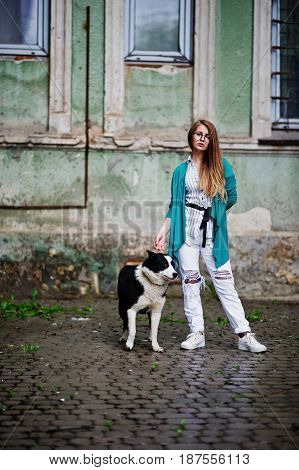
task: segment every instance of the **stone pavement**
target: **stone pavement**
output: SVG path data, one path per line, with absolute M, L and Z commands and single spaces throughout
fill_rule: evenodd
M 167 351 L 161 354 L 152 352 L 147 337 L 147 318 L 140 315 L 137 325 L 137 338 L 133 352 L 126 352 L 118 342 L 121 332 L 121 324 L 117 310 L 117 299 L 93 299 L 94 311 L 87 321 L 72 320 L 73 314 L 56 315 L 52 321 L 37 318 L 0 320 L 1 379 L 0 384 L 0 448 L 5 449 L 290 449 L 298 448 L 298 336 L 297 318 L 298 305 L 275 303 L 243 302 L 247 313 L 257 308 L 261 311 L 266 321 L 252 323 L 253 329 L 270 350 L 260 355 L 237 351 L 236 340 L 229 327 L 212 321 L 223 313 L 218 301 L 205 293 L 204 306 L 210 317 L 206 319 L 206 348 L 193 351 L 181 351 L 178 345 L 188 332 L 182 312 L 181 298 L 167 300 L 159 330 L 159 342 Z M 25 354 L 20 349 L 21 344 L 38 344 L 38 352 Z M 81 307 L 87 304 L 87 299 L 61 302 L 66 306 Z

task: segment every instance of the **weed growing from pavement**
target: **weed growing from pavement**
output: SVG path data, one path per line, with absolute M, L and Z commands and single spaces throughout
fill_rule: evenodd
M 79 315 L 86 315 L 94 312 L 94 308 L 93 307 L 89 305 L 90 306 L 80 307 L 71 307 L 70 309 L 64 308 L 65 313 L 71 312 Z
M 177 436 L 181 436 L 187 424 L 187 420 L 186 418 L 182 418 L 179 425 L 176 429 L 176 434 Z
M 221 336 L 225 336 L 224 327 L 229 324 L 229 322 L 227 318 L 223 316 L 218 316 L 217 320 L 215 322 L 218 326 L 220 329 L 220 331 L 219 335 Z
M 259 309 L 252 309 L 246 316 L 247 320 L 251 323 L 257 322 L 261 322 L 265 321 L 262 311 Z
M 236 364 L 232 366 L 238 371 L 240 371 L 240 366 L 241 368 L 240 364 Z
M 16 393 L 16 390 L 14 389 L 10 389 L 9 388 L 8 393 L 10 399 L 15 397 Z
M 31 298 L 21 303 L 15 303 L 15 297 L 13 296 L 0 302 L 0 318 L 7 320 L 14 318 L 22 318 L 39 317 L 51 321 L 54 314 L 62 314 L 71 313 L 74 315 L 81 315 L 81 316 L 93 313 L 94 310 L 92 306 L 86 306 L 81 308 L 75 307 L 66 308 L 58 304 L 47 306 L 41 304 L 38 300 L 39 294 L 37 290 L 33 290 L 31 294 Z
M 35 344 L 30 344 L 24 343 L 26 344 L 21 344 L 20 349 L 21 347 L 21 349 L 25 355 L 31 355 L 29 354 L 35 355 L 35 354 L 39 349 L 39 345 Z
M 116 423 L 112 420 L 105 420 L 104 422 L 104 426 L 109 430 L 111 430 L 115 424 Z
M 242 399 L 246 398 L 244 394 L 240 393 L 236 393 L 235 396 L 236 399 L 239 400 L 244 400 Z
M 226 373 L 222 370 L 218 370 L 220 371 L 216 371 L 215 374 L 217 375 L 224 376 L 225 374 Z
M 64 395 L 66 399 L 74 399 L 75 397 L 75 393 L 71 392 L 66 392 Z
M 153 361 L 151 365 L 151 370 L 153 371 L 158 369 L 158 363 L 155 361 Z
M 262 311 L 259 309 L 252 309 L 246 316 L 247 320 L 251 323 L 257 322 L 261 322 L 265 321 Z M 219 334 L 220 336 L 224 336 L 225 334 L 224 328 L 229 324 L 229 320 L 226 317 L 222 316 L 218 316 L 217 320 L 213 322 L 216 323 L 220 329 L 220 333 Z
M 161 317 L 160 322 L 169 323 L 176 323 L 185 324 L 186 322 L 186 320 L 184 319 L 179 319 L 175 318 L 175 314 L 176 315 L 174 311 L 173 311 L 168 314 L 169 315 L 163 316 Z

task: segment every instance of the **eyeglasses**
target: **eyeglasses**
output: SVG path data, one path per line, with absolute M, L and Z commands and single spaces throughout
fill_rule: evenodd
M 204 134 L 201 132 L 194 132 L 193 134 L 198 140 L 202 140 L 203 139 L 209 141 L 210 139 L 210 135 L 208 134 Z

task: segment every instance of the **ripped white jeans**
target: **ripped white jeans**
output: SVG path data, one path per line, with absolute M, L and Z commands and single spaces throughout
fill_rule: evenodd
M 184 310 L 191 332 L 204 331 L 204 323 L 203 312 L 200 294 L 200 288 L 204 286 L 204 280 L 199 271 L 199 255 L 201 254 L 204 260 L 225 313 L 233 330 L 236 334 L 251 330 L 248 322 L 245 317 L 245 313 L 234 284 L 234 280 L 231 268 L 230 260 L 217 269 L 215 263 L 215 259 L 212 253 L 213 243 L 211 239 L 206 239 L 206 247 L 202 248 L 200 239 L 195 245 L 187 236 L 186 241 L 179 250 L 179 261 L 180 273 L 184 297 Z

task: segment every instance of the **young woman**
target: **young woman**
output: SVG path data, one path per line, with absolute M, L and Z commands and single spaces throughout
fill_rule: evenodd
M 193 349 L 205 346 L 203 310 L 200 295 L 200 289 L 204 284 L 204 280 L 199 271 L 199 255 L 202 255 L 225 313 L 235 334 L 238 334 L 238 346 L 240 350 L 260 353 L 268 349 L 256 340 L 246 319 L 243 307 L 236 291 L 229 256 L 226 211 L 237 202 L 236 180 L 234 172 L 228 161 L 221 156 L 216 128 L 211 122 L 202 119 L 195 122 L 190 129 L 188 135 L 188 140 L 192 153 L 187 160 L 176 167 L 173 173 L 171 188 L 171 199 L 165 220 L 154 241 L 154 248 L 159 251 L 164 250 L 166 236 L 170 230 L 168 253 L 174 259 L 181 278 L 184 297 L 184 310 L 191 331 L 186 340 L 181 343 L 181 349 Z

